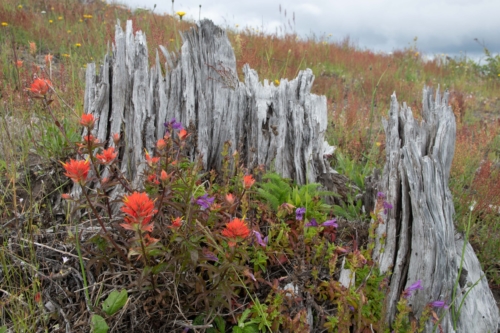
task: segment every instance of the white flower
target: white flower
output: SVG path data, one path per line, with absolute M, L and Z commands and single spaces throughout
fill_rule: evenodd
M 64 256 L 63 255 L 62 259 L 64 265 L 68 260 L 69 262 L 69 258 Z

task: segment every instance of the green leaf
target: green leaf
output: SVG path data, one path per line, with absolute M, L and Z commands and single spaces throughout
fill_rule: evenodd
M 244 323 L 248 317 L 251 313 L 251 311 L 250 309 L 246 309 L 242 314 L 240 318 L 238 320 L 238 326 L 240 327 L 244 327 L 245 325 L 245 323 Z
M 98 315 L 92 315 L 91 322 L 92 328 L 92 332 L 95 333 L 107 333 L 109 329 L 109 327 L 106 322 L 104 318 Z
M 255 324 L 250 324 L 252 325 L 248 325 L 243 328 L 243 333 L 259 333 L 259 330 L 257 325 Z
M 243 333 L 243 329 L 237 326 L 234 326 L 232 332 L 233 333 Z
M 124 288 L 121 292 L 115 291 L 111 292 L 107 299 L 104 301 L 102 305 L 103 311 L 109 315 L 112 315 L 119 311 L 125 304 L 126 303 L 128 298 L 128 294 L 126 290 Z
M 168 265 L 167 263 L 161 263 L 153 267 L 151 272 L 154 274 L 158 274 L 166 269 Z
M 226 331 L 226 324 L 224 320 L 220 317 L 219 316 L 215 317 L 214 321 L 216 325 L 218 330 L 223 333 Z

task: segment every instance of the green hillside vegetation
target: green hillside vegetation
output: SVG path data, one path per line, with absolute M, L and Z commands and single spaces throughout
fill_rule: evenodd
M 373 224 L 384 212 L 385 203 L 380 198 L 373 212 L 363 212 L 356 194 L 364 189 L 364 178 L 385 164 L 384 136 L 380 120 L 386 116 L 393 91 L 419 115 L 424 84 L 450 92 L 450 102 L 457 119 L 457 139 L 450 184 L 455 203 L 457 230 L 464 231 L 470 224 L 469 239 L 475 249 L 494 293 L 500 289 L 500 172 L 500 57 L 486 49 L 482 65 L 467 59 L 435 55 L 434 60 L 423 60 L 416 37 L 408 46 L 389 55 L 360 49 L 348 39 L 333 42 L 329 35 L 299 39 L 290 23 L 275 34 L 266 34 L 242 22 L 226 28 L 236 54 L 239 72 L 246 62 L 264 79 L 275 81 L 294 78 L 300 70 L 311 68 L 316 76 L 312 92 L 327 96 L 329 123 L 328 142 L 338 148 L 332 166 L 351 180 L 353 192 L 343 199 L 334 193 L 335 205 L 331 205 L 317 184 L 301 186 L 265 170 L 248 170 L 240 166 L 238 154 L 227 156 L 221 175 L 203 171 L 198 163 L 191 163 L 183 154 L 188 133 L 171 123 L 169 133 L 145 161 L 144 190 L 126 187 L 129 193 L 122 198 L 125 208 L 113 213 L 108 192 L 118 184 L 129 184 L 114 166 L 114 151 L 104 151 L 101 143 L 82 140 L 82 127 L 92 130 L 91 118 L 82 118 L 86 63 L 100 63 L 113 41 L 117 21 L 133 20 L 134 29 L 144 31 L 152 60 L 159 44 L 172 51 L 181 48 L 180 32 L 196 25 L 181 15 L 159 15 L 153 10 L 136 10 L 98 0 L 85 5 L 76 0 L 2 0 L 0 8 L 0 332 L 157 332 L 285 332 L 306 330 L 308 314 L 304 302 L 313 308 L 314 326 L 318 332 L 369 332 L 418 332 L 424 322 L 440 315 L 445 309 L 428 306 L 419 322 L 410 322 L 411 310 L 403 296 L 398 306 L 398 315 L 391 328 L 384 324 L 383 301 L 387 277 L 379 273 L 371 257 L 373 248 Z M 355 272 L 356 288 L 345 288 L 338 282 L 340 267 L 345 258 L 345 266 Z M 76 182 L 84 189 L 81 198 L 74 198 L 68 193 Z M 297 297 L 285 285 L 298 287 L 307 300 Z M 100 190 L 86 190 L 86 181 L 99 182 Z M 109 180 L 100 177 L 106 168 L 116 177 Z M 88 161 L 75 161 L 91 151 Z

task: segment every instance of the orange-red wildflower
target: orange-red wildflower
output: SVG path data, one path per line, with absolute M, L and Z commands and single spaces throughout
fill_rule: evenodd
M 61 198 L 65 200 L 69 200 L 72 199 L 71 195 L 68 193 L 63 193 L 62 195 L 61 193 Z
M 112 136 L 113 141 L 115 145 L 119 145 L 118 144 L 120 140 L 120 134 L 118 133 L 114 133 Z
M 182 226 L 182 218 L 180 217 L 178 217 L 174 219 L 173 218 L 171 226 L 169 226 L 169 228 L 176 229 Z
M 158 150 L 160 150 L 160 151 L 164 149 L 165 149 L 166 145 L 166 143 L 164 139 L 159 139 L 157 142 L 156 147 L 157 145 Z
M 81 184 L 85 183 L 88 173 L 90 169 L 90 164 L 89 160 L 78 160 L 70 159 L 70 161 L 66 163 L 61 163 L 66 171 L 65 175 L 70 178 L 76 183 L 80 183 Z
M 125 219 L 126 223 L 120 224 L 123 228 L 130 230 L 139 231 L 139 230 L 151 232 L 153 229 L 153 223 L 148 224 L 156 212 L 154 208 L 154 201 L 150 199 L 146 193 L 133 192 L 135 193 L 124 197 L 123 201 L 124 205 L 122 206 L 121 211 L 126 214 Z
M 231 193 L 227 194 L 225 197 L 227 202 L 231 205 L 233 204 L 235 200 L 235 196 Z
M 255 182 L 255 180 L 252 175 L 247 175 L 243 177 L 243 184 L 245 188 L 245 189 L 249 189 Z
M 245 222 L 238 218 L 234 218 L 233 220 L 228 223 L 227 222 L 225 229 L 220 233 L 224 236 L 233 239 L 228 243 L 231 247 L 235 245 L 235 240 L 243 239 L 248 237 L 250 234 L 250 230 L 246 224 Z
M 119 153 L 115 152 L 115 148 L 114 147 L 110 147 L 107 149 L 103 150 L 102 154 L 96 154 L 96 158 L 98 159 L 100 163 L 105 164 L 109 164 L 115 159 L 118 154 Z
M 83 126 L 88 127 L 92 129 L 95 123 L 95 119 L 93 115 L 91 114 L 82 114 L 80 121 L 80 124 Z
M 159 185 L 160 183 L 156 174 L 150 174 L 147 178 L 147 182 L 151 183 L 152 184 Z
M 36 53 L 37 49 L 37 47 L 35 42 L 29 42 L 29 49 L 31 54 L 34 55 Z
M 160 159 L 159 157 L 151 157 L 148 151 L 146 151 L 145 154 L 145 158 L 149 166 L 153 166 L 153 165 L 158 163 Z
M 160 239 L 151 237 L 149 234 L 146 234 L 144 237 L 144 242 L 146 247 L 156 244 Z
M 23 61 L 21 60 L 17 60 L 15 63 L 15 64 L 17 68 L 21 68 L 23 65 Z
M 179 135 L 179 139 L 181 140 L 185 140 L 189 135 L 187 131 L 183 128 L 184 129 L 181 129 L 178 135 Z
M 99 143 L 99 139 L 90 134 L 90 135 L 83 136 L 85 137 L 83 138 L 85 143 L 88 144 L 89 142 L 93 145 L 94 145 Z
M 160 178 L 162 182 L 166 182 L 171 176 L 173 174 L 166 174 L 168 173 L 164 170 L 162 170 L 160 174 Z
M 43 96 L 47 94 L 52 86 L 51 80 L 45 79 L 36 78 L 29 88 L 26 90 L 28 90 L 35 94 Z

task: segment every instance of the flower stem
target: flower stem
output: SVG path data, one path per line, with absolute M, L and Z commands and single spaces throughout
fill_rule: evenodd
M 89 205 L 92 210 L 94 215 L 95 215 L 97 220 L 106 236 L 124 260 L 128 263 L 129 263 L 129 261 L 127 257 L 119 247 L 110 235 L 95 207 L 92 203 L 88 195 L 87 191 L 82 187 L 82 191 L 84 194 Z

